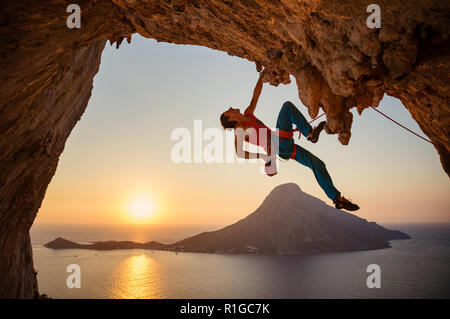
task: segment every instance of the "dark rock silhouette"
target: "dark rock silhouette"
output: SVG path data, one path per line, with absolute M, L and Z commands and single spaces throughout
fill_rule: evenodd
M 276 254 L 293 254 L 323 252 L 334 252 L 384 248 L 389 247 L 389 240 L 398 239 L 409 239 L 408 235 L 398 231 L 390 230 L 346 212 L 338 210 L 327 205 L 322 201 L 301 191 L 297 184 L 284 184 L 275 188 L 266 198 L 260 207 L 254 212 L 245 218 L 231 225 L 216 231 L 202 233 L 175 243 L 166 245 L 158 242 L 138 243 L 127 241 L 118 241 L 97 242 L 90 244 L 79 244 L 60 238 L 46 244 L 47 248 L 60 249 L 80 248 L 100 250 L 121 249 L 131 249 L 135 248 L 212 253 L 253 253 Z
M 322 201 L 301 191 L 297 184 L 284 184 L 275 188 L 266 198 L 260 207 L 254 212 L 245 218 L 231 225 L 216 231 L 202 233 L 171 245 L 171 248 L 184 251 L 207 252 L 228 252 L 232 253 L 255 252 L 277 254 L 290 254 L 320 252 L 345 251 L 382 248 L 389 247 L 388 241 L 394 239 L 408 239 L 409 235 L 396 231 L 388 230 L 374 223 L 369 222 L 354 215 L 336 209 L 327 205 Z

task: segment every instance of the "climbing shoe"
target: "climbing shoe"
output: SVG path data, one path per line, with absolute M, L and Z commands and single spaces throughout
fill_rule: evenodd
M 342 196 L 338 196 L 333 202 L 335 204 L 335 208 L 338 209 L 344 209 L 350 211 L 354 211 L 359 210 L 359 206 L 353 203 L 349 200 Z
M 321 132 L 324 128 L 326 123 L 326 121 L 321 121 L 317 126 L 313 128 L 311 132 L 311 136 L 308 136 L 307 139 L 308 140 L 313 143 L 315 143 L 318 141 L 319 137 L 319 136 Z

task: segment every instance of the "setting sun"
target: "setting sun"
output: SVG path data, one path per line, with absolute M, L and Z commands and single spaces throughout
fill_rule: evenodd
M 143 196 L 139 196 L 141 197 L 136 197 L 134 198 L 129 202 L 127 212 L 132 219 L 139 222 L 145 221 L 149 219 L 153 215 L 154 211 L 154 205 L 152 201 L 149 197 Z

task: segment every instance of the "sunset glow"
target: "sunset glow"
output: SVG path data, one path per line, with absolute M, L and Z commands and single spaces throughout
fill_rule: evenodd
M 154 212 L 154 204 L 152 200 L 148 197 L 144 195 L 140 195 L 142 196 L 134 197 L 128 204 L 127 213 L 131 219 L 135 222 L 144 222 L 149 220 L 153 216 Z
M 130 45 L 124 46 L 119 50 L 105 49 L 92 98 L 85 114 L 72 133 L 58 164 L 58 169 L 50 184 L 37 217 L 37 223 L 96 224 L 136 224 L 225 226 L 245 217 L 256 209 L 273 188 L 284 183 L 297 183 L 303 191 L 332 204 L 317 183 L 311 170 L 291 161 L 280 162 L 278 175 L 271 178 L 261 173 L 261 164 L 199 163 L 176 163 L 171 160 L 172 149 L 179 141 L 170 139 L 174 128 L 187 128 L 194 135 L 194 121 L 202 119 L 203 132 L 210 128 L 220 128 L 219 115 L 231 105 L 243 109 L 251 98 L 256 78 L 254 64 L 201 47 L 164 44 L 137 36 Z M 361 117 L 353 108 L 352 138 L 348 146 L 340 145 L 336 135 L 322 134 L 319 143 L 313 144 L 302 138 L 295 142 L 325 161 L 336 187 L 361 206 L 357 216 L 381 223 L 414 223 L 449 222 L 450 203 L 448 178 L 433 147 L 399 128 L 372 110 L 367 109 Z M 307 110 L 298 98 L 297 86 L 293 77 L 292 84 L 275 87 L 266 84 L 255 115 L 272 128 L 283 101 L 292 101 L 305 115 Z M 386 95 L 378 108 L 415 131 L 420 132 L 420 128 L 400 101 Z M 194 146 L 202 144 L 192 140 L 192 161 L 195 153 Z M 197 58 L 186 65 L 186 54 Z M 149 59 L 145 52 L 157 52 L 154 59 Z M 200 152 L 211 142 L 204 140 Z M 174 87 L 184 89 L 174 95 Z M 116 87 L 128 90 L 111 90 Z

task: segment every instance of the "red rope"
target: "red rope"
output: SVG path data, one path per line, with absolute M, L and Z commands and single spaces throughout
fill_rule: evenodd
M 308 122 L 311 123 L 315 121 L 324 115 L 326 114 L 324 113 L 322 113 L 322 114 L 318 116 L 310 121 Z
M 327 113 L 322 113 L 322 114 L 318 116 L 310 121 L 308 122 L 311 123 L 315 121 L 325 115 Z M 294 132 L 299 131 L 299 130 L 300 129 L 296 128 L 292 131 Z M 301 135 L 301 133 L 299 137 L 300 139 Z
M 388 116 L 379 110 L 372 106 L 370 106 L 371 108 L 396 124 L 406 130 L 420 138 L 428 142 L 433 145 L 435 145 L 432 141 L 420 135 L 406 127 Z
M 379 110 L 372 106 L 370 106 L 371 108 L 396 124 L 404 129 L 420 138 L 429 143 L 433 145 L 435 145 L 432 141 L 420 135 L 408 128 L 396 121 Z M 323 113 L 312 120 L 308 122 L 311 123 L 315 121 L 324 115 L 326 114 L 324 113 Z M 292 131 L 299 131 L 299 129 L 297 127 L 296 129 Z

